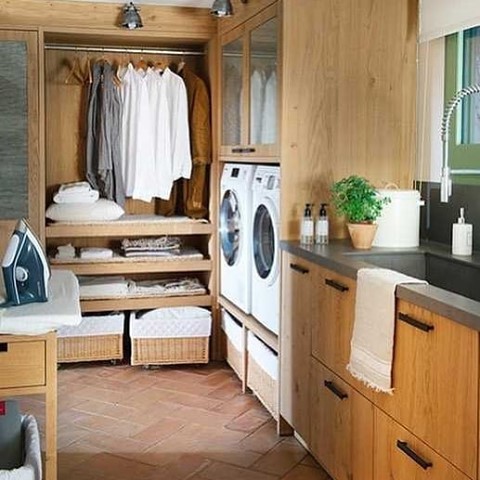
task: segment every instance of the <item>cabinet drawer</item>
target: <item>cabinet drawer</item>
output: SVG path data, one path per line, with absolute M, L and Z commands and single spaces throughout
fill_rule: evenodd
M 315 359 L 311 357 L 311 426 L 310 449 L 312 453 L 317 459 L 336 480 L 373 480 L 373 443 L 374 409 L 373 404 Z
M 397 307 L 393 370 L 394 395 L 375 394 L 375 403 L 441 455 L 471 478 L 476 478 L 478 446 L 478 424 L 477 420 L 478 402 L 478 332 L 421 308 L 400 300 Z
M 18 342 L 12 341 L 8 342 L 0 339 L 0 393 L 2 388 L 12 388 L 19 387 L 40 386 L 45 384 L 45 341 L 32 341 Z
M 393 479 L 398 480 L 468 480 L 468 477 L 461 472 L 417 438 L 377 408 L 375 416 L 375 458 L 374 462 L 375 480 Z

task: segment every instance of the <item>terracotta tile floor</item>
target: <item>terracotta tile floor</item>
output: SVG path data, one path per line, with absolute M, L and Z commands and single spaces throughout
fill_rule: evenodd
M 59 401 L 58 453 L 59 480 L 212 480 L 329 480 L 328 476 L 307 453 L 294 438 L 277 438 L 275 422 L 254 396 L 241 394 L 241 384 L 231 370 L 222 363 L 212 363 L 207 366 L 189 367 L 166 367 L 150 370 L 124 365 L 117 366 L 88 364 L 64 366 L 58 371 Z M 19 398 L 22 410 L 35 414 L 43 430 L 44 408 L 42 397 Z

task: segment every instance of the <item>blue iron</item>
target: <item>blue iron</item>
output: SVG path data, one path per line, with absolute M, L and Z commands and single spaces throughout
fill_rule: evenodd
M 48 284 L 51 274 L 49 265 L 46 256 L 39 240 L 30 227 L 25 219 L 20 219 L 17 224 L 8 245 L 3 259 L 2 266 L 4 281 L 7 297 L 6 303 L 0 305 L 0 307 L 6 307 L 38 302 L 46 302 L 48 299 Z

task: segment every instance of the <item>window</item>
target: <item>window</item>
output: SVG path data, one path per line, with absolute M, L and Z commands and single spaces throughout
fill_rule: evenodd
M 461 88 L 480 82 L 480 27 L 476 27 L 447 37 L 446 48 L 445 96 L 445 103 Z M 474 94 L 464 99 L 457 109 L 451 123 L 449 151 L 450 164 L 451 168 L 480 168 L 480 94 Z M 458 176 L 454 179 L 455 183 L 474 184 L 480 184 L 479 176 Z

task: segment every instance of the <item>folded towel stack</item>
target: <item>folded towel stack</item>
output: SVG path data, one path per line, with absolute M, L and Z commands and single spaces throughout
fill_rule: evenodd
M 106 276 L 102 277 L 78 277 L 80 288 L 80 297 L 84 298 L 121 297 L 128 296 L 129 291 L 128 282 L 124 277 Z
M 206 294 L 206 289 L 197 278 L 188 278 L 159 280 L 130 282 L 129 288 L 131 295 L 149 296 L 162 295 L 166 296 L 175 295 L 197 295 Z
M 180 238 L 176 237 L 162 236 L 164 237 L 152 238 L 126 239 L 122 240 L 122 251 L 126 257 L 158 256 L 168 256 L 180 254 L 181 242 Z
M 86 247 L 80 249 L 80 258 L 85 259 L 109 259 L 113 257 L 113 250 L 108 248 Z
M 72 259 L 76 257 L 76 253 L 75 248 L 70 244 L 66 244 L 68 245 L 58 246 L 57 248 L 57 252 L 55 256 L 56 259 Z
M 87 204 L 95 203 L 99 198 L 99 193 L 97 190 L 93 190 L 88 182 L 75 182 L 61 185 L 54 197 L 54 202 L 58 204 L 71 203 L 89 203 Z

